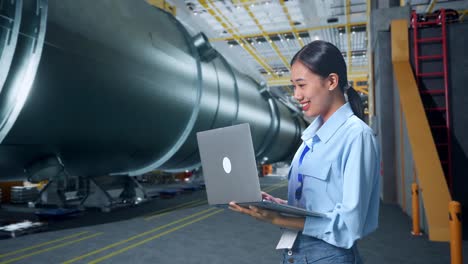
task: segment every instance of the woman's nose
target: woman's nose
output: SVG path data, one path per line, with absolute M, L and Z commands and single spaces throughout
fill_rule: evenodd
M 296 90 L 298 89 L 295 89 L 293 94 L 293 98 L 298 101 L 300 101 L 302 99 L 302 95 Z

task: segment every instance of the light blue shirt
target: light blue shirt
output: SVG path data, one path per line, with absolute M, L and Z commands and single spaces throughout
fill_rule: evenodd
M 379 201 L 380 191 L 379 183 L 380 177 L 380 154 L 378 145 L 371 129 L 353 113 L 348 102 L 341 107 L 324 123 L 321 117 L 316 118 L 302 134 L 303 143 L 299 148 L 295 155 L 291 165 L 288 192 L 288 203 L 312 211 L 324 213 L 327 217 L 306 217 L 303 234 L 315 237 L 342 248 L 351 248 L 356 240 L 368 234 L 376 229 L 378 224 Z M 298 172 L 303 174 L 303 185 L 302 198 L 297 202 L 295 195 L 296 189 L 301 185 L 298 181 Z M 305 155 L 299 167 L 299 159 L 304 149 L 306 144 L 310 149 Z

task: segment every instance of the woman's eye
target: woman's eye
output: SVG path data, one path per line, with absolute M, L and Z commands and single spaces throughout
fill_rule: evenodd
M 304 84 L 299 84 L 297 85 L 293 85 L 291 86 L 293 90 L 296 90 L 299 86 L 299 88 L 304 89 L 302 88 L 306 85 Z

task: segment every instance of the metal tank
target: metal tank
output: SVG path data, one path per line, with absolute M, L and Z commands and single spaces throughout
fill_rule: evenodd
M 304 125 L 300 118 L 270 96 L 267 90 L 251 78 L 237 71 L 219 54 L 212 48 L 204 35 L 191 36 L 173 16 L 148 4 L 143 0 L 49 0 L 23 1 L 3 1 L 2 13 L 10 19 L 7 29 L 0 32 L 0 43 L 3 47 L 0 57 L 0 125 L 0 180 L 27 177 L 27 168 L 50 165 L 50 157 L 56 158 L 71 175 L 87 176 L 114 175 L 139 175 L 155 169 L 170 170 L 185 170 L 200 166 L 195 132 L 245 122 L 250 123 L 257 160 L 272 162 L 288 159 L 293 154 L 299 142 Z

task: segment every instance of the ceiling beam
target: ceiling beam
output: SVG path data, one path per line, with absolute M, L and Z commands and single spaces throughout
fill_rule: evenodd
M 269 36 L 266 32 L 261 24 L 255 16 L 248 5 L 243 5 L 246 11 L 262 33 L 262 35 L 270 45 L 287 68 L 289 67 L 289 62 L 281 52 L 276 44 L 271 40 Z M 246 2 L 246 0 L 241 0 L 242 2 Z
M 283 11 L 287 18 L 292 30 L 295 37 L 299 42 L 301 49 L 304 45 L 304 43 L 299 35 L 298 31 L 297 31 L 293 21 L 290 15 L 287 7 L 284 2 L 284 0 L 280 0 L 280 4 L 282 7 Z
M 270 77 L 272 76 L 264 76 L 267 80 L 267 85 L 271 87 L 274 86 L 287 86 L 291 85 L 290 76 L 291 75 L 285 75 L 275 78 Z M 367 78 L 368 76 L 368 72 L 366 71 L 351 71 L 348 76 L 348 79 L 361 78 Z
M 436 2 L 437 4 L 437 0 L 431 0 L 431 1 L 427 7 L 425 12 L 428 13 L 432 13 L 433 7 L 434 9 Z
M 367 35 L 367 39 L 366 46 L 367 50 L 368 74 L 367 78 L 368 86 L 367 84 L 368 96 L 368 107 L 369 121 L 369 125 L 372 125 L 373 119 L 375 112 L 374 106 L 375 104 L 375 93 L 374 95 L 375 90 L 373 86 L 373 81 L 374 77 L 373 72 L 373 54 L 371 50 L 370 39 L 371 41 L 371 36 L 370 23 L 371 19 L 370 14 L 371 16 L 371 0 L 366 0 L 367 6 L 366 14 L 367 20 L 368 25 L 366 29 Z M 404 0 L 400 2 L 400 5 L 405 6 L 405 2 Z
M 448 9 L 452 9 L 457 10 L 461 14 L 461 10 L 465 10 L 466 8 L 466 0 L 454 0 L 452 1 L 438 1 L 438 2 L 434 4 L 434 9 L 441 9 L 443 8 Z M 424 3 L 423 2 L 419 3 L 411 3 L 412 1 L 408 2 L 407 0 L 408 4 L 406 5 L 410 5 L 412 9 L 416 11 L 416 13 L 421 14 L 427 13 L 426 12 L 426 11 L 430 2 L 428 1 Z
M 468 10 L 462 10 L 464 11 L 460 12 L 460 16 L 459 19 L 462 23 L 464 19 L 464 17 L 468 14 Z
M 233 37 L 233 39 L 237 41 L 244 49 L 247 52 L 266 70 L 264 71 L 270 72 L 273 77 L 275 73 L 271 66 L 263 60 L 260 55 L 257 54 L 255 48 L 252 47 L 250 43 L 243 38 L 239 36 L 237 32 L 234 31 L 234 29 L 237 31 L 230 22 L 215 5 L 212 0 L 200 0 L 199 2 L 211 16 L 217 20 Z M 212 7 L 210 9 L 209 3 Z
M 298 33 L 302 33 L 304 32 L 321 30 L 325 29 L 338 28 L 343 28 L 347 26 L 348 26 L 348 24 L 337 24 L 335 25 L 325 25 L 321 26 L 311 27 L 296 29 Z M 294 34 L 291 30 L 285 30 L 281 31 L 275 31 L 265 32 L 269 35 L 271 35 Z M 238 35 L 238 37 L 243 38 L 250 38 L 263 37 L 263 35 L 261 34 L 255 33 L 257 34 L 250 34 Z M 225 41 L 234 40 L 234 38 L 232 37 L 222 37 L 220 38 L 210 38 L 209 40 L 212 42 L 221 41 Z M 349 27 L 350 26 L 367 26 L 366 22 L 357 22 L 353 23 L 349 23 Z
M 288 74 L 287 76 L 283 76 L 279 78 L 273 79 L 275 78 L 271 78 L 267 80 L 267 84 L 269 87 L 276 86 L 287 86 L 291 85 L 290 77 Z
M 349 76 L 350 69 L 352 65 L 351 54 L 351 35 L 350 16 L 350 9 L 351 4 L 350 0 L 346 0 L 345 4 L 346 14 L 346 23 L 347 43 L 347 58 L 346 58 L 348 62 L 347 73 Z
M 368 90 L 363 88 L 357 87 L 352 87 L 358 92 L 360 92 L 366 95 L 368 95 Z

